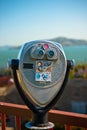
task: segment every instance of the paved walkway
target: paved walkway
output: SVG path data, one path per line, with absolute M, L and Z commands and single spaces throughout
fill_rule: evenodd
M 10 127 L 6 127 L 6 130 L 14 130 L 14 128 Z M 0 125 L 0 130 L 2 130 L 1 127 Z

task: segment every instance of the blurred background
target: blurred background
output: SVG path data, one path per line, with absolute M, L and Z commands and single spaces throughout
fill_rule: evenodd
M 76 63 L 76 64 L 73 70 L 71 70 L 66 88 L 62 96 L 54 108 L 57 109 L 68 111 L 72 111 L 80 113 L 87 113 L 87 0 L 0 0 L 0 101 L 11 102 L 13 103 L 24 104 L 17 91 L 10 71 L 7 67 L 7 63 L 8 59 L 17 58 L 20 48 L 23 44 L 32 40 L 42 40 L 40 39 L 50 40 L 58 42 L 63 45 L 63 46 L 67 59 L 75 59 Z

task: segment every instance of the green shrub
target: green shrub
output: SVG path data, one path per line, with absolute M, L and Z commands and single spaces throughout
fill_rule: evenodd
M 69 75 L 69 79 L 76 78 L 78 78 L 87 79 L 87 64 L 80 64 L 78 65 L 77 65 L 71 70 Z
M 0 76 L 10 76 L 11 74 L 11 73 L 10 69 L 2 68 L 0 70 Z

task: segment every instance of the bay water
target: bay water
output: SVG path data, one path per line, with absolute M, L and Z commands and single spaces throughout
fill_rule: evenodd
M 67 58 L 67 59 L 71 60 L 69 59 L 75 59 L 76 64 L 87 64 L 87 45 L 81 45 L 79 46 L 65 46 L 63 47 L 65 52 L 65 54 Z M 15 48 L 2 48 L 4 49 L 0 48 L 0 68 L 6 68 L 8 59 L 12 59 L 15 58 L 13 59 L 17 58 L 19 51 L 19 49 Z

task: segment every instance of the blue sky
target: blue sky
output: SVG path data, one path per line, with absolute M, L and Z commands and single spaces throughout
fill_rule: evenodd
M 0 0 L 0 45 L 20 45 L 31 40 L 42 39 L 47 39 L 62 36 L 69 38 L 84 39 L 86 39 L 87 41 L 87 0 Z

